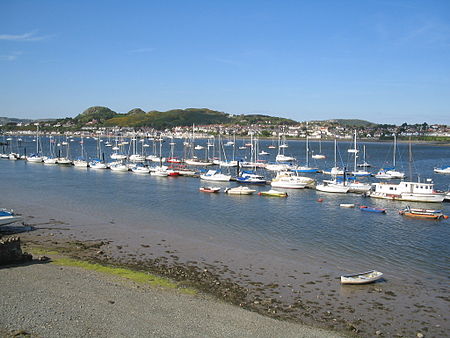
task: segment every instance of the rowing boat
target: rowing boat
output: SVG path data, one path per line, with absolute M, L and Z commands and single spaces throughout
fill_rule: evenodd
M 363 211 L 377 213 L 386 213 L 386 209 L 382 208 L 378 208 L 365 206 L 360 206 L 360 210 Z
M 355 274 L 341 276 L 341 284 L 365 284 L 373 282 L 380 279 L 383 275 L 383 273 L 373 270 Z
M 216 193 L 220 191 L 220 187 L 201 187 L 198 189 L 202 192 L 212 193 Z
M 261 196 L 279 197 L 286 197 L 289 195 L 285 192 L 283 192 L 271 189 L 271 190 L 266 191 L 262 191 L 257 194 Z
M 409 206 L 404 209 L 399 211 L 399 214 L 405 216 L 417 218 L 428 219 L 436 220 L 441 219 L 448 219 L 448 216 L 443 214 L 441 210 L 428 209 L 410 208 Z

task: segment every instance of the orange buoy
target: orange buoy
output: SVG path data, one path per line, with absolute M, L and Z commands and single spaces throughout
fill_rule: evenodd
M 323 200 L 324 199 L 320 198 L 316 201 L 319 202 L 323 202 Z

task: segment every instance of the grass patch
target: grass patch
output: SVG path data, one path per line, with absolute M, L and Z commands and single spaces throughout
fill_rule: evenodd
M 137 283 L 150 285 L 154 287 L 161 287 L 173 289 L 177 288 L 182 292 L 188 294 L 194 294 L 198 293 L 194 289 L 186 288 L 180 288 L 178 284 L 165 278 L 156 276 L 145 272 L 138 271 L 117 267 L 107 266 L 96 263 L 92 263 L 84 261 L 72 259 L 72 258 L 61 257 L 52 259 L 52 263 L 57 265 L 79 267 L 87 270 L 91 270 L 110 275 L 119 276 L 128 279 Z
M 33 247 L 25 246 L 24 248 L 25 250 L 33 255 L 58 255 L 59 253 L 58 251 L 52 250 L 47 249 L 39 247 Z

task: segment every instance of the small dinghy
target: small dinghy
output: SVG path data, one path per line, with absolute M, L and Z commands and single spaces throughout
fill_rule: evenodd
M 345 208 L 354 208 L 355 206 L 355 204 L 351 203 L 342 203 L 341 202 L 340 207 Z
M 245 186 L 245 187 L 227 188 L 224 192 L 228 194 L 239 195 L 250 195 L 257 191 L 253 189 L 249 189 L 249 188 Z
M 443 219 L 448 219 L 448 216 L 443 214 L 441 210 L 427 209 L 411 208 L 408 206 L 404 209 L 399 211 L 399 214 L 405 216 L 417 218 L 436 220 Z
M 8 211 L 5 209 L 0 209 L 0 226 L 10 224 L 18 221 L 22 219 L 22 217 L 15 215 L 13 211 Z
M 348 275 L 345 275 L 341 276 L 341 284 L 365 284 L 375 282 L 375 281 L 380 279 L 383 275 L 383 273 L 373 270 L 371 270 L 366 272 Z
M 216 193 L 220 191 L 220 187 L 201 187 L 198 189 L 202 192 L 212 193 Z
M 279 191 L 271 189 L 271 190 L 266 191 L 262 191 L 257 194 L 261 196 L 279 197 L 286 197 L 289 195 L 285 192 Z
M 360 206 L 360 210 L 363 211 L 377 213 L 386 213 L 386 209 L 382 208 L 377 208 L 365 206 Z

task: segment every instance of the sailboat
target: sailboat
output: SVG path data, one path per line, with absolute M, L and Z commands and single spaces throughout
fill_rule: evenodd
M 198 148 L 195 145 L 195 135 L 194 131 L 195 127 L 193 124 L 192 136 L 191 141 L 189 146 L 190 148 L 190 152 L 191 158 L 187 159 L 186 158 L 184 162 L 187 164 L 197 166 L 208 166 L 213 164 L 214 163 L 204 160 L 200 160 L 196 155 L 195 157 L 194 150 Z
M 102 157 L 102 159 L 104 157 L 101 151 L 101 142 L 100 138 L 97 138 L 97 158 L 93 159 L 89 162 L 89 167 L 92 169 L 108 169 L 108 167 L 105 162 L 104 159 L 103 160 L 99 159 Z
M 360 163 L 356 165 L 359 167 L 365 167 L 363 168 L 371 167 L 371 163 L 370 165 L 366 160 L 366 147 L 367 146 L 363 145 L 363 163 Z
M 359 151 L 357 147 L 357 132 L 355 129 L 354 134 L 354 149 L 355 151 L 353 152 L 354 156 L 354 169 L 350 174 L 354 176 L 371 176 L 371 173 L 365 170 L 363 170 L 357 169 L 357 160 Z
M 291 169 L 293 171 L 303 173 L 316 173 L 318 170 L 318 168 L 310 167 L 309 164 L 309 140 L 307 135 L 306 137 L 306 165 L 304 166 L 298 166 Z
M 47 156 L 44 160 L 44 164 L 57 164 L 57 159 L 55 156 L 55 151 L 54 149 L 55 145 L 55 141 L 53 137 L 54 136 L 49 136 L 49 156 Z
M 339 178 L 336 176 L 331 180 L 323 180 L 321 184 L 317 184 L 316 186 L 316 190 L 324 192 L 335 193 L 345 193 L 349 192 L 350 187 L 347 183 L 345 172 L 345 167 L 344 169 L 344 173 L 343 178 Z
M 297 160 L 294 157 L 285 155 L 285 149 L 289 147 L 288 146 L 286 140 L 284 132 L 282 138 L 281 138 L 279 133 L 278 142 L 278 153 L 276 156 L 276 161 L 279 162 L 289 162 Z
M 397 149 L 396 142 L 396 136 L 394 133 L 394 139 L 393 160 L 393 168 L 384 168 L 386 169 L 381 168 L 375 176 L 376 178 L 385 179 L 403 179 L 405 176 L 405 174 L 401 172 L 395 170 L 396 162 L 396 147 Z
M 340 169 L 337 165 L 337 141 L 335 138 L 334 143 L 334 167 L 327 171 L 325 170 L 322 172 L 325 174 L 334 175 L 332 176 L 342 175 L 344 174 L 344 170 Z
M 36 163 L 40 163 L 43 162 L 43 157 L 40 153 L 39 144 L 40 140 L 39 139 L 39 124 L 36 124 L 37 128 L 36 139 L 36 153 L 31 155 L 26 158 L 28 162 Z
M 84 144 L 83 135 L 81 135 L 80 144 L 81 153 L 80 151 L 80 157 L 73 161 L 73 163 L 75 167 L 86 168 L 88 167 L 88 163 L 85 159 L 84 152 Z
M 133 135 L 132 140 L 131 138 L 132 144 L 131 142 L 132 153 L 129 157 L 129 160 L 135 163 L 142 162 L 140 163 L 145 162 L 146 159 L 144 155 L 138 154 L 137 147 L 137 140 L 136 135 Z
M 326 156 L 322 154 L 321 140 L 319 138 L 319 153 L 317 154 L 313 154 L 311 157 L 314 159 L 325 159 L 326 157 Z
M 69 158 L 69 143 L 67 142 L 67 138 L 66 136 L 66 141 L 60 143 L 66 147 L 66 156 L 64 157 L 59 156 L 57 159 L 57 164 L 62 165 L 72 165 L 72 161 Z

